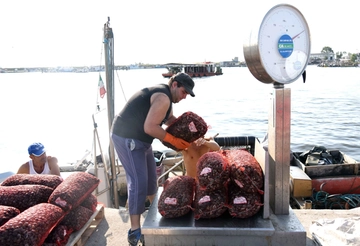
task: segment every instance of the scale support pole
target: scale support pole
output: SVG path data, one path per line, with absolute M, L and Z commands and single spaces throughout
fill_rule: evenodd
M 290 130 L 291 98 L 291 90 L 279 84 L 274 84 L 274 87 L 271 99 L 269 112 L 268 133 L 269 172 L 269 194 L 270 206 L 275 215 L 285 215 L 289 214 L 290 192 L 289 186 L 290 178 Z

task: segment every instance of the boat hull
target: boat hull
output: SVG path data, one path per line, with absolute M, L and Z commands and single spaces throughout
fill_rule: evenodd
M 326 192 L 330 194 L 360 194 L 360 177 L 358 176 L 353 175 L 349 176 L 345 176 L 327 177 L 312 178 L 312 188 L 316 191 L 322 191 Z
M 224 74 L 222 73 L 208 73 L 201 72 L 197 73 L 187 73 L 190 77 L 194 78 L 195 77 L 202 77 L 215 76 Z M 175 74 L 173 73 L 163 73 L 162 76 L 166 78 L 169 78 L 173 76 Z

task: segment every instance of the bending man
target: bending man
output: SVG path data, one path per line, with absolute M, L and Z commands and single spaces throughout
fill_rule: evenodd
M 131 97 L 122 110 L 115 118 L 112 125 L 111 133 L 111 137 L 119 159 L 124 167 L 126 173 L 129 211 L 130 217 L 131 227 L 128 233 L 128 240 L 130 245 L 137 245 L 139 239 L 143 244 L 143 237 L 141 233 L 140 216 L 145 210 L 145 203 L 147 196 L 152 203 L 157 191 L 157 184 L 156 165 L 151 144 L 155 138 L 171 144 L 181 150 L 186 149 L 190 144 L 182 139 L 174 137 L 165 131 L 162 127 L 163 124 L 170 125 L 176 118 L 173 114 L 172 104 L 177 103 L 186 98 L 188 94 L 195 96 L 193 91 L 194 83 L 190 76 L 184 73 L 179 73 L 170 78 L 167 84 L 162 84 L 140 90 Z

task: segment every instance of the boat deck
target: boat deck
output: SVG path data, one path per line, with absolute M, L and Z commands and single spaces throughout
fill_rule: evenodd
M 88 221 L 83 227 L 82 229 L 71 234 L 67 243 L 66 246 L 84 246 L 91 235 L 97 228 L 101 222 L 104 217 L 104 206 L 99 204 L 96 209 L 96 210 Z

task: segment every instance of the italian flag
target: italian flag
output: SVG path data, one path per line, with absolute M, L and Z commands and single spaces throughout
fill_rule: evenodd
M 103 80 L 102 79 L 100 74 L 99 76 L 99 81 L 98 85 L 100 94 L 100 97 L 103 98 L 106 92 L 106 90 L 104 86 Z

